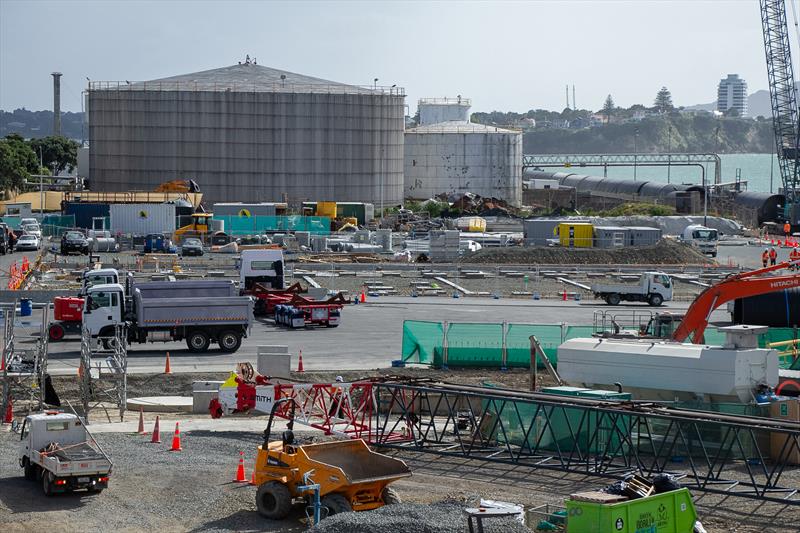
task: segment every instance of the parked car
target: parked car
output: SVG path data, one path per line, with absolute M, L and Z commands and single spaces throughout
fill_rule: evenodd
M 189 238 L 184 241 L 181 247 L 181 256 L 202 256 L 204 252 L 202 243 L 199 239 L 193 238 Z
M 40 226 L 37 224 L 27 224 L 22 226 L 22 231 L 23 229 L 24 234 L 34 235 L 38 238 L 41 239 L 42 236 Z
M 4 255 L 13 251 L 7 228 L 0 226 L 0 254 Z
M 81 232 L 75 231 L 66 231 L 61 239 L 60 252 L 63 255 L 68 255 L 72 253 L 76 253 L 86 255 L 89 253 L 89 244 L 87 239 Z
M 26 234 L 21 236 L 18 240 L 16 244 L 16 248 L 18 251 L 29 250 L 35 251 L 39 249 L 40 245 L 40 241 L 38 237 L 34 235 L 30 234 Z
M 33 224 L 37 225 L 39 224 L 37 219 L 28 217 L 29 218 L 22 218 L 20 221 L 20 227 L 22 227 L 29 224 Z

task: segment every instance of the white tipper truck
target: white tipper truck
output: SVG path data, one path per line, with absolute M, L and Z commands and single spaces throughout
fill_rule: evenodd
M 672 300 L 673 294 L 673 285 L 670 277 L 662 272 L 643 272 L 637 283 L 599 284 L 592 284 L 591 290 L 596 298 L 602 298 L 610 305 L 617 305 L 622 301 L 635 301 L 646 302 L 652 306 L 660 306 L 663 302 Z
M 51 496 L 56 493 L 82 489 L 98 493 L 107 487 L 113 464 L 110 459 L 95 442 L 78 416 L 57 411 L 43 411 L 45 412 L 28 415 L 24 420 L 20 431 L 19 462 L 24 471 L 25 479 L 33 481 L 40 479 L 45 496 Z
M 690 225 L 685 228 L 681 237 L 682 241 L 697 247 L 702 253 L 713 257 L 717 257 L 719 235 L 716 229 L 711 228 L 700 225 Z

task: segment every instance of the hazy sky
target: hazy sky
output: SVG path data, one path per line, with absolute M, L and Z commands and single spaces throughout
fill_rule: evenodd
M 767 87 L 758 0 L 616 1 L 486 1 L 460 2 L 386 1 L 327 2 L 211 1 L 88 1 L 0 0 L 0 110 L 24 107 L 35 110 L 52 108 L 51 71 L 62 71 L 62 110 L 79 111 L 86 80 L 147 80 L 235 64 L 249 53 L 259 64 L 351 84 L 398 84 L 406 89 L 413 114 L 419 97 L 464 95 L 473 99 L 473 111 L 525 111 L 532 108 L 559 109 L 565 108 L 565 84 L 576 85 L 578 107 L 599 109 L 610 92 L 618 105 L 651 104 L 659 87 L 667 85 L 677 106 L 715 101 L 717 81 L 728 73 L 738 73 L 747 80 L 750 92 Z M 792 45 L 798 42 L 792 30 Z

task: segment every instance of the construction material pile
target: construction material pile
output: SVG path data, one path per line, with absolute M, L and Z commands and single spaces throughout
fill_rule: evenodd
M 415 504 L 405 504 L 387 505 L 372 511 L 341 513 L 322 520 L 319 524 L 310 530 L 313 533 L 422 533 L 464 533 L 468 531 L 466 515 L 463 511 L 466 506 L 453 502 L 442 502 L 429 505 Z M 483 529 L 486 533 L 530 533 L 530 530 L 521 523 L 511 518 L 492 518 L 484 520 Z
M 701 265 L 711 263 L 710 259 L 691 246 L 671 240 L 665 239 L 653 246 L 643 247 L 629 247 L 614 249 L 573 248 L 551 247 L 526 247 L 484 248 L 462 257 L 460 263 L 487 264 L 628 264 L 655 265 L 680 265 L 684 264 Z

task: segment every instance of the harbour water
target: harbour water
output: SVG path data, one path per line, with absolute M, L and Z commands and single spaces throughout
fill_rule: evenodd
M 781 185 L 781 181 L 776 156 L 772 154 L 721 154 L 722 167 L 721 172 L 723 183 L 736 180 L 737 169 L 741 169 L 740 174 L 742 180 L 747 181 L 747 190 L 762 192 L 777 192 Z M 638 166 L 635 173 L 637 180 L 669 181 L 673 183 L 687 183 L 700 184 L 702 179 L 701 171 L 698 167 L 670 166 L 669 171 L 664 167 L 644 167 Z M 630 167 L 609 167 L 607 175 L 611 177 L 619 177 L 634 178 L 634 169 Z M 713 165 L 707 165 L 706 172 L 707 179 L 713 180 L 714 172 Z M 603 168 L 588 169 L 585 173 L 595 175 L 603 175 Z

